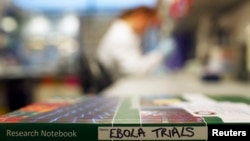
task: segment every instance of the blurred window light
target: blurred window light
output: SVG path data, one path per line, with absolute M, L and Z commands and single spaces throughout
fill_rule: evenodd
M 49 32 L 51 25 L 48 19 L 44 16 L 37 16 L 33 18 L 28 22 L 26 29 L 27 27 L 27 30 L 26 30 L 29 34 L 40 35 L 45 35 Z
M 63 34 L 71 36 L 76 36 L 79 30 L 80 26 L 80 22 L 77 16 L 73 14 L 69 14 L 64 16 L 59 24 L 58 28 L 59 28 L 58 30 Z
M 142 6 L 152 7 L 156 6 L 156 5 L 158 1 L 156 0 L 96 0 L 96 5 L 97 9 L 125 9 L 139 6 L 144 5 Z
M 42 11 L 49 11 L 72 10 L 82 10 L 86 8 L 87 6 L 87 2 L 88 0 L 53 0 L 12 0 L 14 4 L 15 4 L 20 7 L 27 10 Z
M 1 28 L 6 32 L 12 32 L 16 30 L 18 26 L 18 24 L 16 20 L 12 17 L 6 16 L 8 17 L 4 17 L 1 21 Z
M 22 8 L 27 10 L 44 11 L 78 11 L 95 10 L 99 10 L 97 11 L 104 10 L 121 10 L 141 5 L 146 5 L 144 6 L 152 7 L 156 5 L 158 1 L 156 0 L 59 0 L 61 1 L 53 0 L 12 0 L 14 4 Z

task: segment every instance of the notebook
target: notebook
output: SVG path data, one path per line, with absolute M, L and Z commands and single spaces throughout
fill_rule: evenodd
M 1 116 L 0 117 L 0 141 L 32 141 L 47 140 L 60 141 L 65 140 L 69 141 L 92 140 L 209 140 L 218 137 L 228 137 L 232 136 L 245 138 L 249 136 L 250 114 L 250 101 L 249 97 L 233 96 L 212 96 L 201 94 L 194 94 L 172 95 L 166 95 L 131 97 L 121 97 L 103 96 L 99 95 L 95 96 L 61 97 L 55 97 L 45 102 L 37 102 Z

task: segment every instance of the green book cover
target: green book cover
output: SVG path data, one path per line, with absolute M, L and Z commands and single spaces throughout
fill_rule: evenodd
M 4 115 L 0 116 L 0 141 L 64 141 L 81 141 L 86 140 L 90 141 L 101 140 L 168 140 L 208 140 L 208 135 L 209 125 L 218 124 L 225 124 L 229 123 L 236 124 L 245 124 L 249 125 L 250 121 L 250 112 L 249 99 L 236 97 L 215 97 L 203 95 L 187 94 L 182 95 L 143 96 L 137 97 L 122 97 L 100 96 L 65 97 L 52 99 L 46 102 L 34 103 L 17 110 Z M 213 131 L 214 135 L 220 134 L 220 131 Z

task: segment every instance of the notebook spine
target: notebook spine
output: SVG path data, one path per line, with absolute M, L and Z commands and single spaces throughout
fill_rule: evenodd
M 91 124 L 81 123 L 78 124 L 62 123 L 5 123 L 0 123 L 0 141 L 60 141 L 64 140 L 71 141 L 81 141 L 86 140 L 90 141 L 103 140 L 107 141 L 108 140 L 207 140 L 207 132 L 208 128 L 203 125 L 191 125 L 185 124 L 167 125 L 157 125 L 119 124 L 115 125 L 109 124 Z

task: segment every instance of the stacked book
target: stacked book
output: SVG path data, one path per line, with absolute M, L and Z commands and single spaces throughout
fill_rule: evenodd
M 55 141 L 79 141 L 86 140 L 90 141 L 103 140 L 169 140 L 190 140 L 195 141 L 230 138 L 229 137 L 248 139 L 250 132 L 250 98 L 238 96 L 212 96 L 200 94 L 194 94 L 172 95 L 166 95 L 131 97 L 92 96 L 70 97 L 58 97 L 45 102 L 37 102 L 1 116 L 0 117 L 0 141 L 38 141 L 42 140 Z

